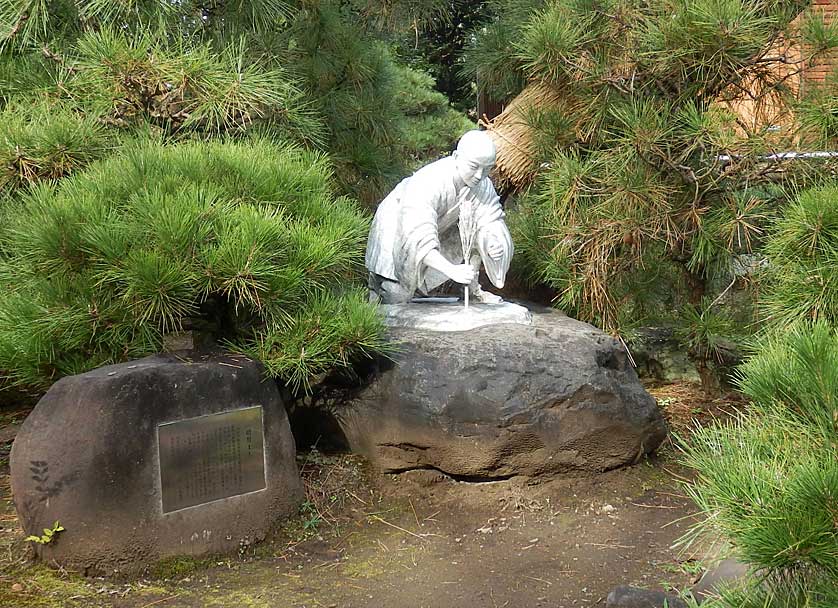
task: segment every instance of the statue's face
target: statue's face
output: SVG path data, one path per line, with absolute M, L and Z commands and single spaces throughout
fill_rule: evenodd
M 459 176 L 467 186 L 472 187 L 476 186 L 482 179 L 488 175 L 494 165 L 494 160 L 489 158 L 457 156 L 457 167 Z

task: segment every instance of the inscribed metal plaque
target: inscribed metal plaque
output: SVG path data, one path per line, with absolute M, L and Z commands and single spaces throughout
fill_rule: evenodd
M 263 416 L 261 405 L 158 425 L 158 441 L 163 513 L 169 512 L 259 490 L 265 488 Z

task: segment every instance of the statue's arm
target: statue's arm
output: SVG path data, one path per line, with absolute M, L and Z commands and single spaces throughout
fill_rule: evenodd
M 423 179 L 414 174 L 402 194 L 402 200 L 399 210 L 400 252 L 421 252 L 415 259 L 419 265 L 430 268 L 459 283 L 470 284 L 474 277 L 474 269 L 468 264 L 454 264 L 445 258 L 440 251 L 438 219 L 437 206 L 446 206 L 439 198 L 447 196 L 435 179 Z M 404 267 L 412 267 L 412 263 L 408 262 Z M 410 260 L 411 256 L 405 255 L 404 260 Z
M 457 265 L 453 264 L 444 257 L 438 249 L 433 249 L 422 260 L 423 264 L 443 274 L 456 282 L 463 284 L 470 284 L 475 278 L 475 274 L 474 269 L 471 264 L 463 264 Z

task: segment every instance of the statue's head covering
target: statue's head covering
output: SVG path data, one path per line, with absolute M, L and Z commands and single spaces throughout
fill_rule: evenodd
M 496 147 L 493 140 L 485 131 L 477 130 L 466 131 L 459 141 L 457 147 L 457 155 L 465 159 L 470 159 L 477 160 L 484 165 L 491 166 L 495 164 L 496 156 Z

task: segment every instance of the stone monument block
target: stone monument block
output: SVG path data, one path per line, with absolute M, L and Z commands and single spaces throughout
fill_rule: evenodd
M 277 521 L 296 512 L 304 494 L 295 459 L 295 448 L 286 413 L 274 382 L 264 377 L 262 364 L 244 357 L 166 354 L 106 367 L 59 380 L 40 401 L 21 428 L 11 451 L 11 484 L 16 508 L 26 534 L 38 534 L 58 521 L 64 529 L 52 542 L 36 547 L 41 560 L 92 574 L 140 574 L 160 559 L 172 556 L 195 556 L 233 552 L 263 538 Z

